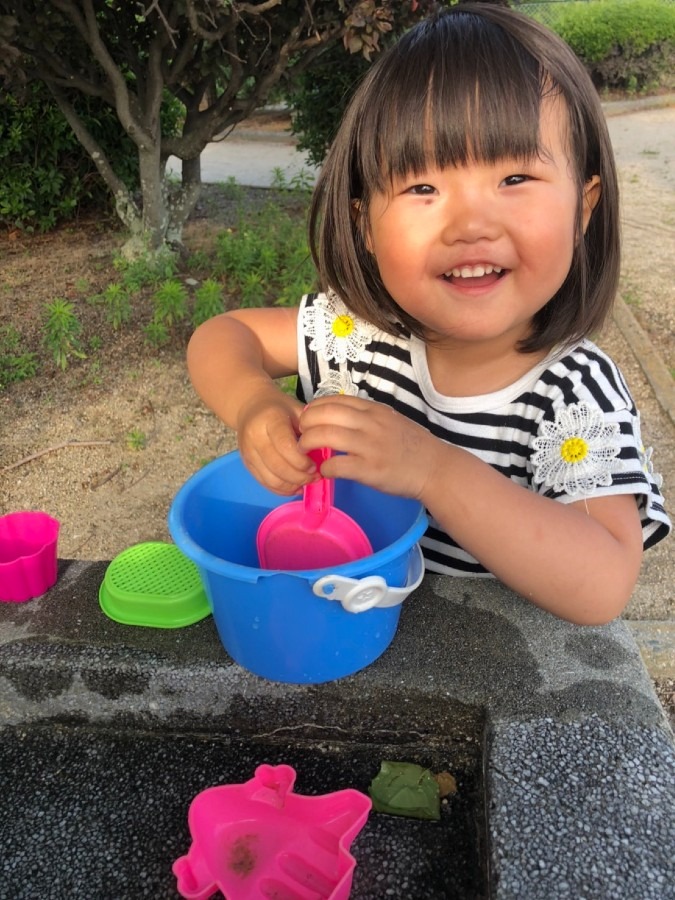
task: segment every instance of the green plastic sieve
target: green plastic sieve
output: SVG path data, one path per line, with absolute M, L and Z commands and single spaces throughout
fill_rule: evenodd
M 161 628 L 178 628 L 195 623 L 209 615 L 211 611 L 196 565 L 183 554 L 175 545 L 161 542 L 146 542 L 131 547 L 123 551 L 109 564 L 99 591 L 99 602 L 102 610 L 111 619 L 121 624 Z

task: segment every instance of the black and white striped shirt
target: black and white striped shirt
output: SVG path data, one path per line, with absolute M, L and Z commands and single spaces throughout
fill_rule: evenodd
M 614 494 L 636 494 L 639 504 L 645 549 L 668 535 L 670 524 L 660 491 L 659 478 L 653 473 L 649 453 L 642 445 L 639 416 L 622 374 L 612 359 L 587 339 L 570 348 L 554 350 L 515 383 L 492 394 L 455 398 L 438 394 L 430 379 L 424 342 L 407 334 L 396 337 L 351 317 L 354 327 L 365 326 L 367 337 L 352 344 L 349 355 L 328 347 L 315 322 L 315 302 L 323 316 L 334 313 L 333 298 L 322 294 L 303 297 L 298 320 L 299 396 L 307 403 L 324 382 L 338 371 L 349 382 L 352 393 L 386 404 L 421 425 L 441 439 L 469 451 L 518 484 L 563 502 Z M 547 434 L 555 433 L 560 412 L 582 408 L 601 421 L 606 431 L 614 430 L 614 459 L 606 465 L 606 480 L 574 495 L 540 479 L 535 451 Z M 490 574 L 432 520 L 421 542 L 428 571 L 467 576 L 486 576 Z

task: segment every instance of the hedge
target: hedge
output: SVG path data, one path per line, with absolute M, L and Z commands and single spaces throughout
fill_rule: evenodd
M 663 86 L 670 87 L 673 83 L 673 65 L 675 61 L 675 4 L 666 0 L 594 0 L 590 2 L 580 2 L 559 3 L 555 5 L 558 11 L 551 26 L 571 47 L 584 64 L 598 87 L 631 91 Z

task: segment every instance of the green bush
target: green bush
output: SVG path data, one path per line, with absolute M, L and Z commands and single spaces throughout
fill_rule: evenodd
M 73 217 L 85 203 L 98 207 L 107 203 L 107 188 L 44 85 L 36 82 L 29 86 L 23 99 L 6 93 L 0 96 L 0 223 L 26 230 L 48 231 L 60 221 Z M 78 104 L 78 111 L 98 141 L 114 158 L 114 163 L 124 180 L 132 185 L 137 177 L 136 154 L 113 113 L 92 100 Z
M 212 317 L 224 311 L 224 299 L 221 285 L 213 279 L 206 279 L 201 286 L 196 289 L 193 310 L 191 320 L 194 327 L 198 326 Z
M 0 224 L 28 231 L 48 231 L 59 222 L 73 218 L 84 208 L 109 209 L 112 201 L 107 187 L 89 156 L 79 142 L 44 84 L 33 81 L 21 97 L 0 90 Z M 88 129 L 105 153 L 118 176 L 133 190 L 138 184 L 138 156 L 136 147 L 124 131 L 114 111 L 97 99 L 80 96 L 75 103 L 76 110 Z M 165 103 L 163 119 L 165 130 L 176 130 L 183 108 L 175 101 Z
M 561 4 L 552 27 L 571 47 L 587 67 L 597 87 L 627 90 L 642 90 L 661 84 L 667 84 L 672 75 L 675 58 L 675 4 L 666 0 L 595 0 L 595 2 L 577 2 Z
M 298 138 L 297 146 L 300 151 L 306 151 L 308 160 L 317 167 L 322 163 L 348 101 L 356 85 L 369 67 L 369 63 L 360 55 L 349 55 L 342 46 L 338 45 L 327 51 L 315 62 L 311 68 L 299 77 L 290 91 L 287 99 L 292 112 L 292 131 Z

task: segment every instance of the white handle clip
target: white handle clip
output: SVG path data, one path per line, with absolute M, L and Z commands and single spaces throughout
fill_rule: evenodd
M 360 613 L 375 607 L 386 608 L 401 604 L 420 584 L 424 575 L 424 561 L 420 545 L 416 544 L 411 556 L 405 585 L 401 587 L 389 587 L 382 576 L 368 576 L 358 579 L 335 575 L 324 576 L 315 582 L 312 588 L 314 594 L 326 599 L 339 601 L 345 610 L 352 613 Z

